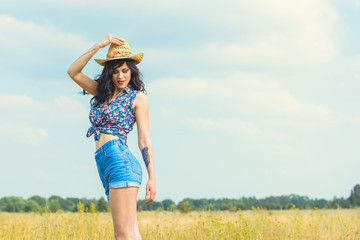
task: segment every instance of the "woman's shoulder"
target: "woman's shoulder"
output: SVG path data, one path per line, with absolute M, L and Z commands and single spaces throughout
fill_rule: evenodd
M 141 91 L 137 91 L 136 94 L 136 100 L 139 101 L 147 101 L 147 97 L 145 93 Z
M 148 101 L 147 97 L 145 93 L 141 91 L 137 91 L 139 92 L 137 93 L 134 101 L 134 105 L 137 106 L 144 106 L 148 105 Z

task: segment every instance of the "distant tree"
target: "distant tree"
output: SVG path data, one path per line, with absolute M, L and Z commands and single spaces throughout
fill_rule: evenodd
M 5 197 L 3 203 L 5 206 L 4 205 L 4 210 L 8 212 L 23 212 L 24 210 L 25 204 L 25 200 L 21 197 L 12 196 L 10 197 Z
M 145 201 L 147 200 L 138 200 L 137 203 L 137 208 L 141 208 L 139 207 L 141 206 L 142 211 L 151 211 L 156 210 L 160 208 L 164 209 L 163 208 L 162 202 L 155 201 L 149 202 L 151 203 L 145 204 Z
M 54 195 L 48 198 L 50 199 L 47 199 L 51 202 L 52 200 L 56 200 L 58 201 L 60 205 L 59 208 L 65 211 L 70 211 L 75 207 L 73 206 L 77 204 L 74 204 L 71 200 L 60 198 L 62 197 Z
M 237 199 L 221 198 L 223 199 L 207 199 L 203 198 L 199 199 L 185 198 L 177 205 L 170 199 L 166 199 L 160 202 L 154 201 L 148 204 L 144 204 L 146 200 L 137 200 L 137 207 L 138 211 L 163 211 L 161 210 L 173 211 L 178 208 L 182 212 L 188 212 L 194 210 L 211 210 L 209 211 L 225 210 L 236 211 L 240 209 L 245 210 L 254 208 L 279 209 L 306 209 L 343 208 L 348 208 L 360 206 L 360 186 L 358 183 L 351 191 L 350 197 L 346 198 L 339 198 L 335 197 L 331 200 L 323 199 L 311 199 L 306 196 L 301 196 L 293 194 L 278 196 L 272 196 L 260 199 L 256 199 L 256 197 L 244 197 Z M 68 198 L 64 199 L 59 196 L 54 195 L 47 199 L 37 195 L 35 195 L 25 200 L 21 197 L 12 196 L 0 198 L 0 211 L 17 212 L 29 212 L 33 211 L 42 213 L 45 212 L 58 212 L 59 210 L 76 212 L 80 211 L 87 212 L 109 212 L 109 207 L 107 202 L 103 197 L 98 200 L 94 199 L 78 198 Z
M 207 205 L 206 210 L 210 211 L 214 211 L 214 206 L 210 203 L 211 204 Z
M 24 211 L 27 212 L 36 212 L 40 211 L 40 207 L 41 208 L 37 202 L 33 200 L 28 200 L 25 202 Z
M 280 204 L 270 203 L 264 206 L 264 207 L 269 210 L 277 210 L 281 209 L 281 208 Z
M 71 202 L 75 205 L 79 204 L 77 203 L 82 199 L 78 198 L 76 198 L 70 197 L 72 198 L 67 198 L 65 199 Z
M 137 209 L 139 209 L 139 211 L 144 211 L 148 210 L 146 204 L 145 205 L 145 200 L 137 200 Z
M 184 200 L 180 202 L 178 208 L 179 206 L 180 211 L 184 213 L 188 213 L 190 210 L 190 205 L 189 201 L 185 200 Z
M 220 206 L 220 210 L 228 210 L 233 207 L 231 203 L 227 202 L 229 203 L 222 203 Z
M 97 201 L 96 206 L 97 211 L 102 212 L 107 212 L 108 210 L 108 204 L 105 200 L 104 197 L 102 197 Z
M 147 206 L 149 210 L 159 210 L 160 208 L 163 209 L 163 206 L 161 202 L 155 201 L 153 201 L 149 203 L 144 206 Z
M 41 207 L 45 207 L 46 205 L 46 200 L 47 202 L 46 198 L 44 198 L 38 195 L 35 195 L 29 198 L 28 199 L 28 200 L 32 200 L 36 202 L 37 202 L 37 204 Z
M 60 205 L 59 200 L 52 199 L 49 204 L 49 210 L 54 213 L 55 212 L 59 210 L 60 209 Z
M 328 202 L 327 200 L 323 199 L 315 199 L 313 200 L 312 201 L 312 205 L 313 209 L 315 207 L 319 209 L 323 209 L 326 205 Z
M 48 198 L 49 201 L 54 200 L 58 200 L 60 203 L 60 199 L 63 199 L 61 197 L 56 195 L 53 195 Z
M 335 196 L 334 197 L 332 201 L 329 201 L 328 205 L 328 209 L 329 208 L 335 209 L 340 207 L 340 199 Z
M 160 212 L 164 210 L 162 207 L 158 207 L 155 211 Z
M 339 199 L 339 205 L 343 208 L 351 208 L 351 203 L 349 199 L 349 198 L 344 199 L 343 197 Z
M 201 210 L 205 210 L 207 205 L 209 204 L 209 200 L 204 198 L 199 199 L 195 199 L 187 198 L 183 200 L 187 200 L 192 207 L 191 210 L 193 209 L 196 210 L 194 209 Z
M 142 207 L 141 204 L 138 208 L 137 206 L 137 211 L 141 212 L 142 211 Z
M 288 209 L 292 209 L 296 208 L 296 206 L 292 204 L 290 204 L 290 203 L 286 205 L 285 208 Z
M 236 200 L 234 204 L 237 210 L 243 210 L 247 209 L 247 208 L 246 204 L 241 200 L 243 199 L 238 199 L 240 200 Z
M 358 184 L 356 186 L 355 184 L 353 191 L 352 189 L 351 194 L 349 198 L 349 199 L 353 207 L 354 206 L 360 206 L 360 185 Z
M 166 209 L 168 211 L 173 212 L 175 209 L 175 204 L 173 204 L 169 205 Z
M 169 199 L 166 199 L 161 202 L 162 204 L 162 206 L 166 211 L 170 205 L 175 205 L 175 202 L 173 200 Z

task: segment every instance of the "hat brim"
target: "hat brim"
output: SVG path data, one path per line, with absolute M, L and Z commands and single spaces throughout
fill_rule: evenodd
M 106 59 L 94 59 L 96 62 L 102 66 L 104 66 L 107 61 L 109 61 L 121 59 L 131 59 L 135 61 L 135 64 L 139 64 L 142 60 L 144 55 L 143 53 L 139 53 L 130 57 L 122 57 Z

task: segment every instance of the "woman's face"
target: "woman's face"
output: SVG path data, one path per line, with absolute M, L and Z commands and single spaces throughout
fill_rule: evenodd
M 125 89 L 129 83 L 131 78 L 131 71 L 129 67 L 127 65 L 125 61 L 124 64 L 122 66 L 118 67 L 113 70 L 113 75 L 112 80 L 116 90 L 117 90 L 121 91 Z

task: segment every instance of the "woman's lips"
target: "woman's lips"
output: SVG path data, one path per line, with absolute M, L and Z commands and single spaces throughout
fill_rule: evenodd
M 125 83 L 125 81 L 118 81 L 118 82 L 120 85 Z

